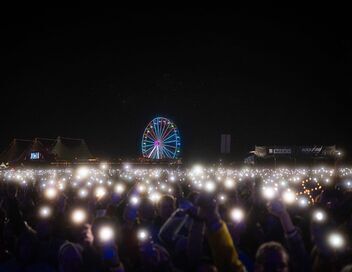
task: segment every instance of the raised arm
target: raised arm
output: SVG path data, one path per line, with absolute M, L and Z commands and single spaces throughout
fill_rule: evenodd
M 199 211 L 199 216 L 204 218 L 206 223 L 207 236 L 209 244 L 212 254 L 214 262 L 219 271 L 246 271 L 245 267 L 239 259 L 238 254 L 230 234 L 226 225 L 220 216 L 217 205 L 214 199 L 207 196 L 201 196 L 197 202 L 200 208 Z
M 195 218 L 192 221 L 190 230 L 187 241 L 187 251 L 188 261 L 191 268 L 192 268 L 196 267 L 200 260 L 202 256 L 203 252 L 203 245 L 205 230 L 205 222 Z
M 188 215 L 187 215 L 182 211 L 178 209 L 177 209 L 164 224 L 161 228 L 158 236 L 159 240 L 163 242 L 167 247 L 173 247 L 175 243 L 179 237 L 179 232 L 188 219 Z M 182 212 L 182 218 L 180 215 Z
M 310 271 L 311 269 L 310 258 L 304 244 L 303 239 L 298 229 L 294 225 L 288 212 L 285 207 L 282 201 L 276 200 L 268 203 L 268 211 L 279 219 L 284 232 L 289 254 L 291 259 L 291 263 L 295 267 L 295 271 Z

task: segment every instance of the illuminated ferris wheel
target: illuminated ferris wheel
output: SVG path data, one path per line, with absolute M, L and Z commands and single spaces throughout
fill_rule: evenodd
M 179 157 L 180 151 L 180 138 L 178 129 L 174 123 L 170 120 L 166 118 L 162 117 L 157 117 L 152 120 L 147 126 L 143 134 L 142 143 L 142 151 L 143 157 L 153 159 L 175 159 Z

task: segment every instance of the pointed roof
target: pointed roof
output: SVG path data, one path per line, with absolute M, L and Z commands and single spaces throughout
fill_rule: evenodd
M 64 138 L 59 136 L 56 141 L 56 143 L 52 149 L 51 152 L 56 155 L 56 160 L 61 160 L 70 161 L 78 159 L 87 159 L 92 158 L 92 155 L 88 147 L 83 139 Z
M 53 157 L 50 151 L 40 142 L 38 138 L 35 138 L 32 143 L 20 156 L 17 160 L 18 161 L 27 161 L 31 160 L 31 154 L 34 153 L 38 152 L 40 156 L 38 159 L 35 160 L 40 161 L 52 161 L 53 159 Z
M 31 144 L 32 141 L 31 140 L 27 140 L 19 139 L 14 138 L 9 145 L 0 155 L 0 163 L 10 163 L 15 161 L 18 160 L 21 155 Z
M 33 140 L 14 139 L 4 151 L 0 155 L 0 163 L 14 163 L 26 161 L 37 162 L 50 162 L 55 160 L 64 161 L 85 160 L 93 157 L 87 145 L 83 139 L 64 138 L 59 136 L 57 139 L 40 138 L 36 138 Z M 34 159 L 31 155 L 38 156 Z M 37 152 L 40 154 L 32 154 Z

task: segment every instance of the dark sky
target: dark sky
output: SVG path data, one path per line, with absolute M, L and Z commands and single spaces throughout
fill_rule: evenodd
M 59 9 L 31 12 L 8 11 L 8 17 L 1 19 L 1 97 L 0 118 L 2 126 L 0 134 L 0 149 L 6 147 L 12 138 L 49 137 L 64 136 L 85 138 L 95 154 L 114 156 L 136 156 L 140 154 L 140 140 L 145 126 L 153 118 L 159 115 L 172 118 L 181 131 L 184 158 L 219 157 L 220 133 L 231 133 L 233 143 L 233 155 L 241 156 L 255 144 L 337 144 L 349 150 L 351 146 L 351 59 L 352 55 L 350 17 L 343 14 L 344 7 L 320 9 L 314 7 L 304 10 L 290 8 L 274 9 L 268 7 L 259 9 L 191 10 L 144 10 L 98 9 L 92 11 Z

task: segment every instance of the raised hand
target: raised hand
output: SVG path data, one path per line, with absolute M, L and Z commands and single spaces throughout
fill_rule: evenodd
M 286 207 L 285 206 L 283 202 L 279 200 L 275 199 L 274 199 L 267 204 L 267 208 L 269 212 L 270 213 L 275 216 L 277 217 L 281 217 L 283 214 L 287 213 Z

